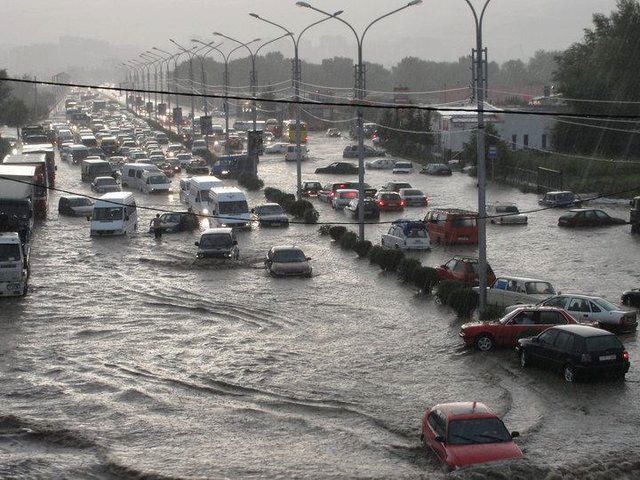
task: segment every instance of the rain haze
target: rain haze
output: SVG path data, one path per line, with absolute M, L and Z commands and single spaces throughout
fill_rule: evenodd
M 637 327 L 640 304 L 640 88 L 640 0 L 270 0 L 0 0 L 0 70 L 0 479 L 139 480 L 268 479 L 639 480 L 640 373 Z M 473 13 L 486 7 L 477 36 Z M 353 32 L 366 33 L 359 51 Z

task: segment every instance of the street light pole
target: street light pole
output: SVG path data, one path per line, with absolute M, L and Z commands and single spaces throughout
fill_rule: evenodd
M 143 92 L 142 93 L 142 100 L 144 101 L 145 80 L 144 69 L 144 64 L 136 60 L 130 60 L 129 62 L 135 70 L 135 77 L 136 81 L 133 83 L 136 84 L 139 77 L 141 81 L 140 81 Z M 137 92 L 134 98 L 134 112 L 137 106 L 137 97 L 138 99 Z M 138 113 L 139 112 L 140 108 L 137 108 Z
M 365 175 L 364 162 L 364 117 L 362 104 L 366 96 L 365 91 L 365 77 L 363 59 L 363 43 L 366 35 L 372 26 L 382 20 L 406 9 L 413 6 L 421 4 L 423 0 L 413 0 L 404 6 L 387 13 L 377 18 L 370 22 L 361 35 L 359 35 L 353 26 L 343 19 L 330 13 L 317 8 L 306 2 L 300 1 L 296 3 L 299 6 L 311 9 L 326 16 L 336 19 L 348 27 L 356 37 L 358 49 L 355 89 L 356 99 L 358 100 L 357 113 L 358 153 L 359 183 L 358 214 L 359 228 L 359 241 L 365 241 L 364 206 L 364 199 L 365 195 L 364 186 Z
M 174 40 L 170 38 L 170 41 L 179 48 L 185 53 L 189 56 L 189 73 L 191 96 L 191 131 L 192 137 L 195 131 L 194 122 L 195 124 L 195 106 L 194 85 L 193 62 L 193 55 L 194 57 L 193 49 L 189 50 L 183 47 Z
M 176 58 L 181 55 L 182 52 L 180 52 L 173 54 L 154 46 L 152 50 L 158 51 L 166 55 L 165 60 L 166 58 L 166 72 L 165 85 L 167 92 L 167 96 L 168 108 L 171 112 L 171 98 L 169 81 L 170 79 L 169 71 L 170 65 L 170 61 L 173 59 L 177 69 L 177 63 L 175 63 Z M 162 70 L 161 72 L 161 85 L 162 83 Z
M 475 92 L 477 101 L 478 119 L 477 146 L 478 205 L 478 254 L 479 298 L 479 314 L 482 316 L 486 309 L 488 280 L 487 279 L 487 248 L 486 225 L 486 169 L 485 146 L 485 122 L 484 117 L 485 97 L 485 75 L 483 53 L 483 21 L 488 6 L 491 0 L 486 0 L 479 16 L 470 0 L 464 0 L 470 8 L 474 17 L 476 37 L 476 77 Z
M 157 101 L 158 81 L 158 64 L 164 59 L 157 55 L 152 52 L 146 52 L 146 53 L 139 55 L 143 58 L 150 60 L 154 68 L 154 115 L 157 122 L 157 115 L 158 111 L 157 107 L 158 103 Z
M 302 30 L 297 37 L 287 28 L 277 23 L 262 17 L 254 13 L 250 13 L 251 16 L 266 23 L 270 24 L 286 32 L 291 37 L 294 47 L 293 80 L 295 107 L 296 135 L 296 162 L 297 184 L 296 192 L 298 200 L 302 198 L 302 177 L 301 164 L 302 160 L 301 145 L 301 108 L 299 103 L 300 97 L 301 72 L 299 54 L 299 47 L 301 38 L 304 33 L 313 27 L 321 23 L 328 21 L 331 17 L 327 17 L 313 23 Z M 338 10 L 332 17 L 338 16 L 343 12 Z

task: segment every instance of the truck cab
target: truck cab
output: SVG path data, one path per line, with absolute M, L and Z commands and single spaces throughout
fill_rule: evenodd
M 635 198 L 631 201 L 630 220 L 632 233 L 639 234 L 640 232 L 640 196 Z
M 29 269 L 29 260 L 28 247 L 22 243 L 21 239 L 18 233 L 14 232 L 2 232 L 0 235 L 0 297 L 5 296 L 22 296 L 26 295 L 28 287 Z

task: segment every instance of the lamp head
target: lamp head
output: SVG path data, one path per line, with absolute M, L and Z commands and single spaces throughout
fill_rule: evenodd
M 260 16 L 258 14 L 254 13 L 249 13 L 250 16 L 257 19 L 260 19 Z
M 409 7 L 419 5 L 423 3 L 423 0 L 413 0 L 406 5 L 409 6 Z
M 302 7 L 309 8 L 312 6 L 309 3 L 301 1 L 296 2 L 296 5 Z

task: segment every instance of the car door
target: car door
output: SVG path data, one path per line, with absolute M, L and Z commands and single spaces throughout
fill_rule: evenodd
M 509 280 L 502 278 L 497 278 L 492 287 L 488 289 L 487 296 L 487 303 L 494 305 L 501 305 L 504 301 L 504 293 L 508 286 Z
M 552 364 L 553 350 L 553 342 L 554 342 L 558 332 L 557 330 L 550 329 L 537 336 L 535 341 L 530 344 L 529 352 L 538 364 L 542 366 L 547 367 Z
M 579 322 L 588 322 L 591 315 L 591 309 L 589 305 L 589 300 L 578 297 L 571 297 L 566 308 L 575 319 Z
M 504 307 L 521 303 L 518 299 L 518 280 L 508 279 L 507 289 L 500 291 L 499 301 L 497 305 Z
M 563 331 L 557 331 L 557 335 L 554 340 L 553 345 L 550 349 L 550 353 L 548 363 L 548 367 L 553 370 L 560 370 L 566 364 L 573 349 L 573 345 L 574 337 L 571 333 Z
M 425 430 L 425 441 L 430 447 L 439 459 L 444 462 L 446 458 L 446 450 L 444 442 L 435 441 L 437 437 L 446 438 L 446 425 L 443 417 L 441 413 L 437 411 L 432 411 L 427 418 L 427 427 Z
M 500 345 L 506 347 L 515 347 L 518 339 L 532 337 L 540 333 L 542 330 L 536 328 L 539 322 L 539 313 L 531 310 L 524 310 L 511 319 L 504 325 L 499 330 L 498 336 Z
M 605 311 L 594 302 L 589 300 L 589 306 L 591 311 L 589 317 L 588 316 L 589 321 L 606 322 L 611 319 L 609 313 Z

